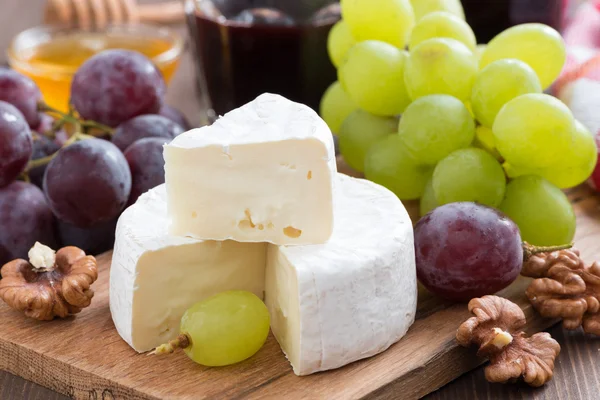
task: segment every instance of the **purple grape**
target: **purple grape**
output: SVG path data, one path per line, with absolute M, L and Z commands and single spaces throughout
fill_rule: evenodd
M 247 9 L 241 12 L 235 17 L 232 19 L 235 21 L 253 25 L 262 25 L 285 26 L 291 26 L 295 25 L 294 19 L 278 10 L 269 8 L 250 8 L 252 9 Z
M 57 152 L 61 147 L 49 138 L 36 132 L 33 132 L 33 153 L 31 159 L 34 160 L 49 156 Z M 32 183 L 41 188 L 43 187 L 43 179 L 44 173 L 48 164 L 34 168 L 33 168 L 28 171 L 29 177 Z
M 0 266 L 16 258 L 27 258 L 28 251 L 37 241 L 56 249 L 55 228 L 55 220 L 42 191 L 34 185 L 20 181 L 16 181 L 0 190 Z
M 125 157 L 129 165 L 132 175 L 132 188 L 128 203 L 131 204 L 135 203 L 140 195 L 157 186 L 165 182 L 164 169 L 163 146 L 164 140 L 157 138 L 146 138 L 137 141 L 125 151 Z
M 8 185 L 16 179 L 25 169 L 32 154 L 32 135 L 29 127 L 22 113 L 14 106 L 4 101 L 0 101 L 0 188 Z
M 58 218 L 77 227 L 86 228 L 112 219 L 118 216 L 125 206 L 131 189 L 131 174 L 125 158 L 116 146 L 107 141 L 95 138 L 80 141 L 61 149 L 49 164 L 44 177 L 44 189 L 51 209 Z
M 75 246 L 86 252 L 86 254 L 97 255 L 112 249 L 114 244 L 116 224 L 118 219 L 117 218 L 101 223 L 88 228 L 80 228 L 62 221 L 58 220 L 58 234 L 62 246 Z
M 159 115 L 143 115 L 134 118 L 118 126 L 111 141 L 123 152 L 131 145 L 139 139 L 151 137 L 164 138 L 163 143 L 167 143 L 178 135 L 184 132 L 183 128 L 174 122 L 167 118 Z
M 163 116 L 169 119 L 174 122 L 180 126 L 186 131 L 191 129 L 191 125 L 182 112 L 168 105 L 164 104 L 160 110 L 158 114 Z
M 456 301 L 468 301 L 473 298 L 493 294 L 506 287 L 518 277 L 523 263 L 523 251 L 520 233 L 516 224 L 503 214 L 492 208 L 468 202 L 446 204 L 435 209 L 421 219 L 415 227 L 415 240 L 417 275 L 420 281 L 428 290 L 442 297 Z
M 42 100 L 42 95 L 37 85 L 29 78 L 13 70 L 4 67 L 0 67 L 0 100 L 5 101 L 15 106 L 22 113 L 30 128 L 36 128 L 40 122 L 40 117 L 37 108 L 38 103 Z
M 71 87 L 71 101 L 78 113 L 85 119 L 92 120 L 113 127 L 118 125 L 139 115 L 157 113 L 161 108 L 166 88 L 164 80 L 160 72 L 148 58 L 138 52 L 127 50 L 105 50 L 91 57 L 79 68 L 74 77 Z

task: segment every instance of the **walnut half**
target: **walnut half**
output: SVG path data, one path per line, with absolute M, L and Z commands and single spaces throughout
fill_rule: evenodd
M 521 274 L 528 277 L 535 278 L 527 289 L 526 294 L 533 307 L 543 316 L 549 318 L 563 318 L 563 326 L 567 329 L 573 330 L 581 326 L 586 333 L 600 335 L 600 263 L 596 262 L 586 266 L 576 248 L 548 253 L 543 253 L 534 255 L 525 260 Z
M 538 333 L 528 338 L 521 330 L 525 325 L 526 321 L 523 311 L 515 304 L 506 299 L 496 296 L 483 296 L 485 297 L 472 299 L 467 306 L 475 316 L 467 320 L 459 327 L 456 337 L 459 344 L 465 347 L 475 345 L 479 347 L 478 356 L 489 358 L 490 362 L 485 369 L 486 379 L 490 382 L 506 383 L 521 378 L 531 386 L 538 387 L 543 385 L 553 377 L 554 361 L 560 351 L 560 345 L 547 333 Z
M 69 315 L 78 313 L 84 308 L 90 305 L 94 293 L 90 288 L 91 284 L 98 278 L 96 259 L 92 256 L 88 256 L 80 249 L 76 247 L 64 247 L 54 254 L 54 250 L 37 243 L 29 252 L 30 262 L 22 259 L 16 259 L 4 265 L 1 270 L 2 278 L 0 282 L 0 297 L 11 307 L 22 312 L 29 317 L 40 320 L 51 320 L 57 317 L 63 318 Z

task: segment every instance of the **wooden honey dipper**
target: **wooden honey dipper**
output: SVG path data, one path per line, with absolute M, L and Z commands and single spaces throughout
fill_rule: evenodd
M 142 23 L 171 24 L 184 22 L 185 16 L 183 1 L 172 1 L 150 4 L 138 4 L 137 0 L 47 0 L 44 18 L 44 22 L 48 24 L 57 24 L 84 29 L 102 29 L 111 24 Z

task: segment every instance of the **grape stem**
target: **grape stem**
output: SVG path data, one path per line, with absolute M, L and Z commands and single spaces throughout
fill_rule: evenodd
M 178 337 L 166 343 L 159 346 L 153 351 L 147 355 L 156 355 L 171 354 L 180 348 L 184 349 L 191 346 L 192 343 L 191 338 L 187 333 L 181 333 Z
M 60 117 L 56 125 L 61 127 L 67 122 L 76 126 L 76 132 L 80 132 L 85 129 L 86 131 L 91 130 L 96 130 L 100 132 L 86 132 L 94 136 L 100 136 L 106 133 L 110 135 L 114 135 L 114 129 L 105 125 L 96 122 L 91 120 L 84 120 L 79 118 L 75 115 L 75 111 L 71 106 L 68 114 L 54 108 L 41 101 L 38 105 L 38 111 L 51 114 L 55 114 Z
M 29 161 L 27 167 L 26 172 L 30 171 L 32 169 L 43 166 L 49 163 L 58 153 L 58 151 L 52 154 L 38 159 Z M 62 147 L 64 148 L 77 141 L 89 139 L 94 138 L 94 136 L 89 135 L 81 133 L 75 133 L 66 141 Z M 23 176 L 28 176 L 27 173 Z
M 557 251 L 569 249 L 573 247 L 573 243 L 563 245 L 553 246 L 535 246 L 525 242 L 523 244 L 524 261 L 528 260 L 535 255 L 542 253 L 549 253 Z

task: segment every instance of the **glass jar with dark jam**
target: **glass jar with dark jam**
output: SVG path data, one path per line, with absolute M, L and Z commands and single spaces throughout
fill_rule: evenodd
M 208 120 L 212 119 L 244 104 L 265 92 L 275 93 L 305 104 L 317 110 L 322 93 L 336 78 L 336 72 L 328 57 L 326 44 L 329 30 L 340 17 L 339 3 L 331 0 L 187 0 L 186 11 L 196 58 L 199 91 L 203 101 L 210 110 Z
M 537 22 L 546 24 L 560 31 L 562 20 L 562 16 L 567 0 L 461 0 L 465 11 L 467 21 L 474 31 L 477 37 L 479 43 L 486 43 L 499 33 L 512 26 L 525 23 Z

